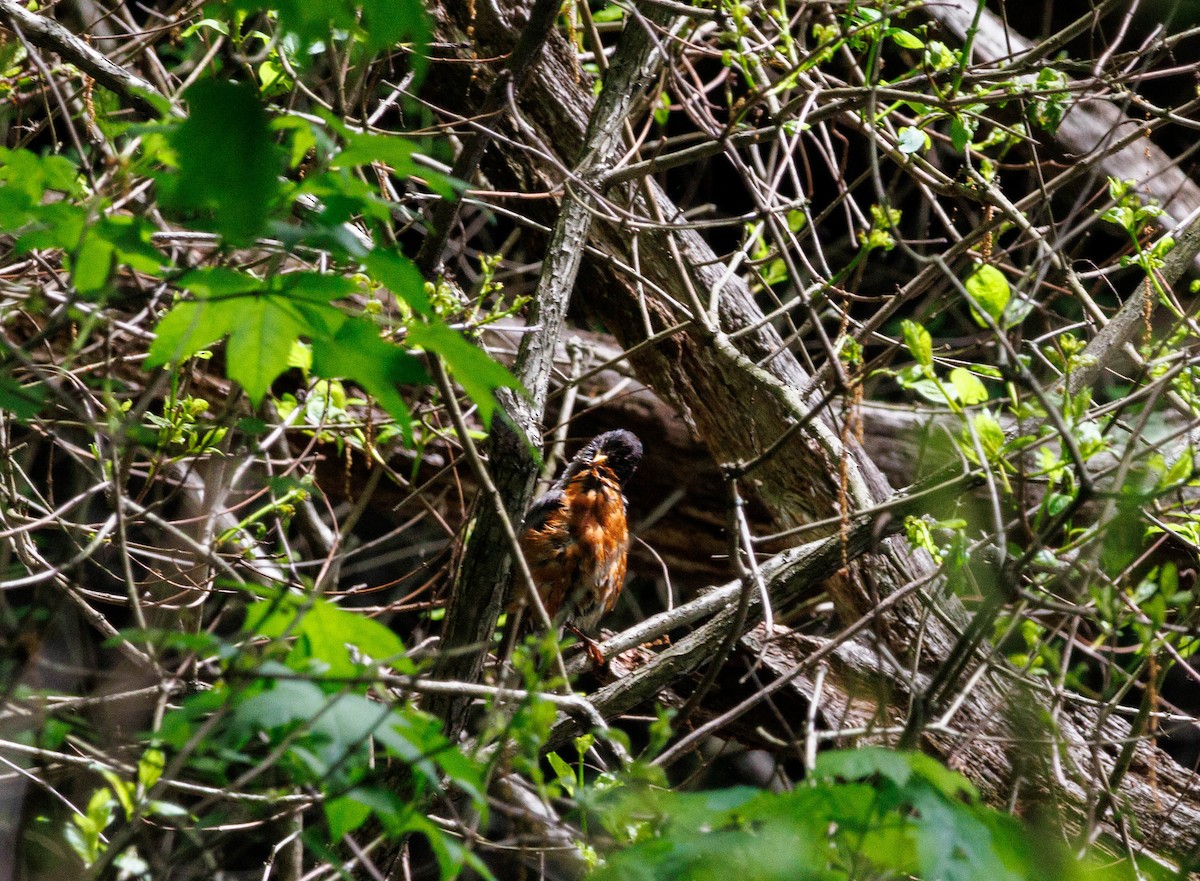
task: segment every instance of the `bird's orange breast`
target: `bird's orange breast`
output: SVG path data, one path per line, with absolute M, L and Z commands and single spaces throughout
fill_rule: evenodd
M 606 468 L 590 468 L 578 474 L 564 486 L 562 502 L 540 527 L 526 530 L 521 539 L 521 546 L 540 596 L 549 614 L 562 621 L 569 621 L 584 629 L 592 628 L 600 616 L 614 607 L 624 582 L 629 536 L 624 500 L 618 483 Z

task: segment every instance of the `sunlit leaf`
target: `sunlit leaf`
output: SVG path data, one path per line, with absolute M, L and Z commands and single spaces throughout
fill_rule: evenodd
M 458 332 L 440 323 L 414 325 L 410 330 L 408 339 L 413 344 L 435 353 L 443 359 L 452 374 L 478 408 L 480 419 L 485 425 L 490 425 L 491 417 L 497 406 L 494 396 L 495 389 L 503 387 L 519 388 L 519 382 L 507 369 L 468 341 Z
M 950 381 L 957 394 L 959 402 L 966 406 L 981 403 L 988 400 L 988 393 L 986 388 L 980 380 L 970 371 L 965 368 L 959 367 L 953 369 L 949 376 Z
M 1011 288 L 1003 272 L 990 265 L 981 263 L 964 282 L 966 289 L 979 308 L 998 324 L 1001 320 L 1011 295 Z M 987 327 L 988 323 L 972 305 L 972 315 L 980 326 Z
M 903 319 L 900 324 L 907 348 L 919 365 L 926 367 L 932 366 L 933 361 L 931 336 L 924 327 L 908 319 Z

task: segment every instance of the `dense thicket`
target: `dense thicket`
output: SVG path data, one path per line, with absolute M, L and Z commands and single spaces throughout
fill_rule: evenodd
M 34 11 L 0 0 L 0 352 L 0 766 L 0 878 L 63 877 L 529 877 L 762 878 L 1186 876 L 1198 862 L 1196 593 L 1197 257 L 1200 253 L 1195 22 L 1166 4 L 1056 2 L 1030 16 L 1019 4 L 806 2 L 440 3 L 65 3 Z M 613 426 L 637 431 L 647 455 L 628 492 L 635 535 L 629 582 L 602 644 L 606 666 L 542 633 L 503 658 L 496 630 L 513 582 L 526 577 L 513 542 L 530 499 L 585 439 Z

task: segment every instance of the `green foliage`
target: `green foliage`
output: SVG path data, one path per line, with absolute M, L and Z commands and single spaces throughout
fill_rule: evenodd
M 261 233 L 280 196 L 283 155 L 270 136 L 269 118 L 255 90 L 247 85 L 203 79 L 184 93 L 190 111 L 187 119 L 168 130 L 167 142 L 175 160 L 173 172 L 157 174 L 160 204 L 176 212 L 198 212 L 208 226 L 235 245 L 246 245 Z
M 423 5 L 417 0 L 349 2 L 345 0 L 279 0 L 267 4 L 258 0 L 231 0 L 230 7 L 239 12 L 251 12 L 277 16 L 282 32 L 296 36 L 305 48 L 329 40 L 337 31 L 349 34 L 370 53 L 397 47 L 406 40 L 414 44 L 413 65 L 423 71 L 426 63 L 422 53 L 430 32 Z
M 138 817 L 156 818 L 157 822 L 174 822 L 187 817 L 187 811 L 177 804 L 148 797 L 148 793 L 160 779 L 165 763 L 164 753 L 156 747 L 149 747 L 143 753 L 137 765 L 135 780 L 127 780 L 107 768 L 100 767 L 99 772 L 107 784 L 92 791 L 85 812 L 73 814 L 63 830 L 68 845 L 85 867 L 94 866 L 108 850 L 108 842 L 104 833 L 118 816 L 117 807 L 125 821 L 131 821 Z M 131 846 L 115 857 L 114 862 L 122 871 L 125 878 L 147 877 L 148 867 Z
M 1029 117 L 1031 122 L 1048 132 L 1053 133 L 1057 130 L 1065 113 L 1070 96 L 1068 79 L 1064 74 L 1052 67 L 1044 67 L 1038 74 L 1033 90 L 1033 98 L 1029 106 Z
M 284 591 L 249 605 L 243 628 L 248 643 L 239 652 L 224 652 L 224 676 L 211 690 L 195 694 L 167 714 L 155 736 L 166 752 L 146 758 L 144 788 L 152 787 L 164 761 L 179 755 L 196 774 L 221 779 L 254 768 L 270 771 L 267 781 L 271 787 L 320 786 L 329 846 L 374 816 L 392 837 L 415 832 L 427 838 L 438 857 L 443 877 L 452 877 L 465 864 L 478 863 L 472 855 L 424 816 L 422 799 L 452 787 L 470 798 L 476 810 L 484 812 L 482 767 L 446 740 L 436 719 L 388 695 L 377 686 L 380 666 L 402 675 L 416 672 L 400 639 L 384 625 L 320 598 Z M 402 790 L 381 786 L 376 762 L 384 755 L 406 769 Z M 197 744 L 195 734 L 203 729 L 205 739 Z
M 354 315 L 333 302 L 359 293 L 359 285 L 343 275 L 302 272 L 258 276 L 215 266 L 183 274 L 176 283 L 196 298 L 176 304 L 158 324 L 147 367 L 181 362 L 228 335 L 226 370 L 257 404 L 289 364 L 297 342 L 303 338 L 311 348 L 311 374 L 326 379 L 346 378 L 357 382 L 395 418 L 405 436 L 411 438 L 411 418 L 397 385 L 429 383 L 427 372 L 406 347 L 384 339 L 374 318 Z M 389 163 L 398 174 L 413 174 L 415 145 L 402 139 L 352 133 L 338 123 L 347 145 L 340 150 L 318 129 L 305 122 L 281 129 L 306 148 L 325 143 L 329 172 L 310 176 L 289 198 L 312 192 L 324 198 L 325 207 L 311 226 L 285 226 L 274 220 L 271 231 L 285 239 L 331 249 L 347 258 L 359 256 L 369 284 L 388 288 L 416 314 L 407 330 L 407 342 L 441 358 L 472 397 L 486 423 L 495 407 L 492 392 L 499 386 L 517 387 L 511 375 L 449 327 L 431 309 L 420 274 L 405 256 L 380 247 L 363 253 L 357 241 L 344 235 L 344 224 L 356 211 L 380 221 L 387 219 L 357 179 L 337 171 L 376 161 Z M 177 166 L 177 172 L 159 174 L 167 203 L 205 212 L 213 228 L 232 244 L 244 243 L 261 233 L 286 204 L 279 181 L 285 154 L 270 141 L 271 124 L 253 90 L 231 84 L 203 81 L 188 92 L 192 113 L 188 120 L 164 128 L 166 147 L 155 154 Z M 453 191 L 448 179 L 426 172 L 426 179 L 445 196 Z M 254 163 L 238 163 L 235 156 L 248 149 L 258 157 Z M 237 125 L 227 125 L 231 113 Z
M 246 246 L 269 232 L 293 246 L 324 248 L 367 273 L 361 277 L 372 290 L 388 289 L 410 309 L 408 326 L 386 327 L 342 302 L 362 289 L 343 272 L 266 272 L 263 276 L 221 267 L 196 268 L 173 279 L 166 258 L 152 243 L 149 222 L 112 211 L 106 198 L 82 189 L 74 165 L 62 156 L 39 157 L 25 150 L 0 151 L 0 231 L 14 234 L 17 251 L 62 250 L 78 295 L 90 299 L 105 297 L 120 267 L 172 280 L 193 298 L 177 302 L 159 323 L 146 367 L 184 362 L 227 336 L 226 371 L 256 404 L 263 400 L 302 339 L 312 348 L 309 370 L 314 377 L 356 381 L 394 417 L 402 433 L 411 440 L 411 418 L 398 386 L 429 384 L 429 377 L 411 347 L 443 359 L 488 421 L 495 408 L 493 393 L 498 386 L 517 387 L 516 380 L 431 309 L 422 278 L 408 258 L 391 248 L 365 248 L 346 228 L 356 215 L 374 226 L 391 221 L 389 210 L 348 172 L 363 164 L 384 163 L 402 177 L 416 175 L 440 195 L 452 197 L 456 186 L 446 177 L 415 165 L 416 144 L 400 138 L 357 133 L 334 121 L 328 123 L 343 145 L 317 122 L 270 116 L 254 88 L 229 81 L 202 79 L 187 91 L 188 117 L 143 128 L 145 152 L 139 161 L 156 179 L 161 204 L 183 222 L 216 232 L 229 246 Z M 43 389 L 0 370 L 0 405 L 24 419 L 37 415 L 46 397 Z M 313 194 L 325 202 L 313 221 L 298 224 L 288 219 L 296 200 Z M 309 174 L 299 186 L 287 183 L 284 172 L 313 151 L 325 169 Z M 165 414 L 154 428 L 165 430 L 174 417 Z M 424 33 L 409 21 L 405 34 Z M 383 12 L 367 10 L 364 21 Z
M 996 324 L 1002 324 L 1005 311 L 1011 296 L 1011 289 L 1005 276 L 996 268 L 987 264 L 981 264 L 975 268 L 963 284 L 971 298 L 970 308 L 973 318 L 982 327 L 990 326 L 981 313 L 986 314 Z
M 604 865 L 590 877 L 598 880 L 665 881 L 738 878 L 747 881 L 913 877 L 949 881 L 1041 879 L 1090 879 L 1134 877 L 1117 869 L 1074 859 L 1065 844 L 1023 826 L 1014 818 L 983 806 L 970 782 L 925 755 L 869 747 L 820 754 L 810 780 L 790 792 L 774 793 L 748 788 L 689 793 L 639 787 L 617 789 L 587 801 L 620 848 L 606 855 Z

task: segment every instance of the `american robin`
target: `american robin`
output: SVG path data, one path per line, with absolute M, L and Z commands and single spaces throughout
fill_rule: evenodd
M 644 449 L 639 439 L 629 431 L 618 429 L 597 436 L 578 452 L 549 491 L 532 504 L 523 523 L 520 544 L 543 605 L 556 626 L 564 626 L 585 641 L 590 656 L 600 665 L 604 659 L 586 633 L 593 631 L 601 616 L 614 608 L 624 584 L 629 540 L 624 486 L 639 464 Z M 510 618 L 528 602 L 525 592 L 520 586 L 509 608 Z

